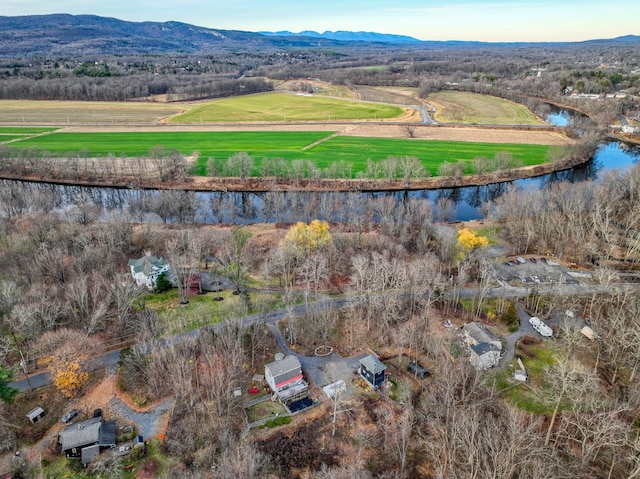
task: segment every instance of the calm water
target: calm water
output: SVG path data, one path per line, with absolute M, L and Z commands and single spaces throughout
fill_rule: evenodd
M 310 221 L 316 218 L 339 222 L 346 222 L 367 215 L 366 200 L 381 196 L 390 196 L 401 202 L 409 197 L 427 199 L 437 206 L 436 220 L 467 220 L 484 218 L 483 205 L 499 196 L 514 185 L 521 189 L 542 188 L 554 182 L 565 181 L 575 182 L 588 180 L 597 181 L 599 176 L 607 170 L 626 169 L 640 161 L 640 148 L 614 142 L 601 146 L 592 160 L 585 164 L 571 169 L 534 178 L 481 186 L 430 190 L 403 191 L 366 193 L 350 192 L 320 192 L 316 193 L 302 192 L 240 193 L 193 193 L 198 206 L 196 215 L 183 222 L 242 224 L 253 222 L 283 222 Z M 156 214 L 144 214 L 144 205 L 158 200 L 158 191 L 148 190 L 60 186 L 41 184 L 24 184 L 23 188 L 41 188 L 55 191 L 60 209 L 65 210 L 79 199 L 87 199 L 109 211 L 121 211 L 137 203 L 141 208 L 129 208 L 136 221 L 161 222 L 161 218 Z M 174 217 L 168 217 L 167 222 L 180 221 Z

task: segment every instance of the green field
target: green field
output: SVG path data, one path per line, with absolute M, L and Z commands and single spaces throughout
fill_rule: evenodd
M 210 157 L 223 160 L 238 152 L 246 152 L 256 160 L 256 173 L 264 158 L 282 158 L 286 160 L 308 160 L 323 168 L 340 161 L 352 164 L 353 175 L 366 169 L 367 160 L 380 161 L 392 156 L 414 156 L 419 158 L 432 175 L 436 174 L 439 166 L 444 162 L 470 161 L 479 156 L 492 157 L 498 152 L 508 151 L 525 166 L 546 162 L 548 146 L 534 145 L 478 143 L 428 140 L 332 136 L 333 132 L 148 132 L 126 133 L 65 133 L 61 132 L 18 141 L 11 144 L 12 148 L 38 148 L 60 156 L 86 149 L 92 157 L 101 157 L 110 154 L 117 156 L 146 156 L 153 147 L 162 146 L 167 150 L 174 149 L 187 156 L 198 150 L 200 155 L 193 173 L 204 175 L 206 162 Z
M 439 122 L 469 123 L 480 124 L 520 125 L 545 124 L 542 120 L 538 119 L 530 110 L 523 105 L 493 96 L 461 91 L 444 90 L 429 94 L 427 101 L 436 107 L 435 120 Z
M 182 114 L 174 116 L 169 120 L 174 123 L 251 122 L 298 121 L 321 121 L 395 118 L 403 114 L 403 109 L 396 106 L 317 96 L 308 96 L 285 93 L 273 92 L 227 98 L 216 100 L 197 106 Z
M 55 128 L 41 127 L 4 127 L 0 126 L 0 135 L 6 135 L 10 134 L 15 135 L 30 135 L 43 133 L 55 130 Z

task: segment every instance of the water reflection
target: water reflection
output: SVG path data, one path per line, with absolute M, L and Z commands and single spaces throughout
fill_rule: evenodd
M 460 220 L 479 219 L 484 216 L 484 205 L 500 196 L 511 186 L 523 189 L 543 188 L 560 181 L 577 182 L 591 180 L 596 181 L 605 171 L 626 169 L 640 162 L 640 148 L 616 143 L 601 146 L 592 160 L 583 165 L 535 178 L 478 186 L 429 190 L 381 192 L 287 192 L 273 191 L 264 193 L 164 191 L 51 185 L 47 184 L 3 181 L 5 192 L 0 203 L 6 216 L 35 210 L 48 211 L 55 209 L 65 212 L 84 208 L 88 203 L 97 206 L 107 212 L 125 212 L 132 220 L 141 222 L 246 224 L 252 222 L 308 222 L 315 218 L 344 223 L 361 224 L 378 220 L 382 214 L 403 214 L 402 207 L 412 200 L 428 201 L 436 220 Z M 381 202 L 384 198 L 390 199 L 386 206 Z

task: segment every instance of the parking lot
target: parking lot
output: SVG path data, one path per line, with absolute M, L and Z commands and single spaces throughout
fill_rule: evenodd
M 499 278 L 511 284 L 518 282 L 529 285 L 538 284 L 575 284 L 579 281 L 569 274 L 567 268 L 558 262 L 548 258 L 537 256 L 516 256 L 512 257 L 508 257 L 496 264 L 496 273 Z

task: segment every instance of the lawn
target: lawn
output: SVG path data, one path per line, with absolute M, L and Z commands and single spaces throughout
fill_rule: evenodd
M 268 400 L 247 408 L 246 409 L 247 416 L 249 424 L 262 419 L 276 417 L 276 414 L 281 415 L 286 414 L 287 412 L 284 406 L 278 401 Z
M 177 288 L 160 294 L 148 293 L 145 302 L 146 307 L 155 311 L 161 319 L 165 334 L 175 334 L 196 329 L 213 324 L 257 313 L 259 309 L 263 311 L 271 311 L 284 307 L 281 295 L 268 293 L 251 293 L 246 297 L 242 295 L 234 295 L 230 289 L 218 293 L 214 292 L 189 296 L 189 303 L 181 306 Z M 224 299 L 216 302 L 215 297 L 220 297 Z
M 439 122 L 474 123 L 478 124 L 525 125 L 546 124 L 538 118 L 528 109 L 522 105 L 497 97 L 461 91 L 445 90 L 429 94 L 427 101 L 436 107 L 435 120 Z
M 285 121 L 321 121 L 396 118 L 405 112 L 401 107 L 359 101 L 289 93 L 271 92 L 258 94 L 219 99 L 195 107 L 170 119 L 171 123 L 262 122 Z
M 545 368 L 550 366 L 555 361 L 553 348 L 547 341 L 539 344 L 530 344 L 517 349 L 517 355 L 522 356 L 522 360 L 527 372 L 528 378 L 527 383 L 521 384 L 517 383 L 512 380 L 514 370 L 519 368 L 515 359 L 503 369 L 498 371 L 491 379 L 496 381 L 496 389 L 503 391 L 504 398 L 521 409 L 538 414 L 543 414 L 553 411 L 553 406 L 549 403 L 541 400 L 539 391 L 545 387 Z
M 497 152 L 508 151 L 524 165 L 533 165 L 546 162 L 549 145 L 502 144 L 429 140 L 376 138 L 333 136 L 332 132 L 196 132 L 66 133 L 62 132 L 18 141 L 11 144 L 13 148 L 38 148 L 59 155 L 86 150 L 92 156 L 101 157 L 110 154 L 117 156 L 147 156 L 149 151 L 159 145 L 168 150 L 172 148 L 188 156 L 197 150 L 200 154 L 193 172 L 197 175 L 205 175 L 207 160 L 211 157 L 224 160 L 235 153 L 246 152 L 256 160 L 254 174 L 258 174 L 264 158 L 282 158 L 288 161 L 299 159 L 311 161 L 321 168 L 325 168 L 336 162 L 343 161 L 352 164 L 352 175 L 366 170 L 367 160 L 380 161 L 392 156 L 414 156 L 420 159 L 431 175 L 436 175 L 439 167 L 444 162 L 472 161 L 477 156 L 493 157 Z

